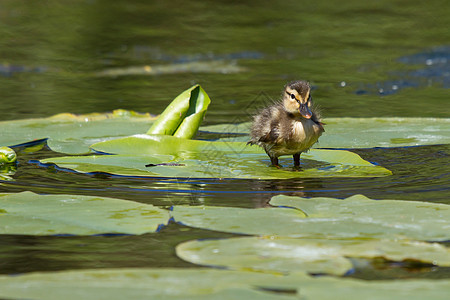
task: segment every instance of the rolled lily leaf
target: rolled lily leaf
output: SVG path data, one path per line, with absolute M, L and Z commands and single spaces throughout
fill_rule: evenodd
M 17 160 L 17 156 L 14 150 L 8 147 L 0 147 L 0 165 L 4 164 L 8 164 L 13 163 Z
M 182 93 L 173 100 L 148 131 L 147 134 L 173 135 L 179 137 L 189 139 L 195 136 L 206 111 L 210 103 L 210 98 L 206 93 L 199 85 L 195 85 Z

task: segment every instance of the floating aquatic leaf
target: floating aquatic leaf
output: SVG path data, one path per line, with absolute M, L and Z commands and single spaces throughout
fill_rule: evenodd
M 202 121 L 210 102 L 210 98 L 206 93 L 199 85 L 195 85 L 182 93 L 173 100 L 159 117 L 148 131 L 147 134 L 152 134 L 173 135 L 177 137 L 189 139 L 194 137 Z
M 411 260 L 443 266 L 450 266 L 450 249 L 436 243 L 430 243 L 410 241 L 371 240 L 357 239 L 341 240 L 319 239 L 283 238 L 269 237 L 245 237 L 222 239 L 200 240 L 191 241 L 180 244 L 176 247 L 177 255 L 184 260 L 196 264 L 210 266 L 223 267 L 235 270 L 248 270 L 268 272 L 295 272 L 302 271 L 315 274 L 322 273 L 342 275 L 352 269 L 352 264 L 348 259 L 349 257 L 360 258 L 384 258 L 388 260 L 397 261 Z
M 177 246 L 176 250 L 177 256 L 184 260 L 197 265 L 220 267 L 235 270 L 249 270 L 257 272 L 280 272 L 284 273 L 293 272 L 301 272 L 318 274 L 322 273 L 342 275 L 352 269 L 352 263 L 338 252 L 334 253 L 332 248 L 320 245 L 320 242 L 314 243 L 303 242 L 299 239 L 291 241 L 301 241 L 297 243 L 288 243 L 286 239 L 270 239 L 250 237 L 251 238 L 238 238 L 192 241 L 186 242 Z
M 103 155 L 81 156 L 73 156 L 58 158 L 43 160 L 43 162 L 47 163 L 51 162 L 56 163 L 61 167 L 74 170 L 85 173 L 92 173 L 99 172 L 124 176 L 160 176 L 160 174 L 152 171 L 165 168 L 167 163 L 173 161 L 173 156 L 169 155 L 160 155 L 156 154 L 151 156 L 116 155 Z M 176 172 L 171 176 L 176 176 L 180 169 L 174 168 Z M 167 171 L 174 169 L 170 168 Z M 178 167 L 185 165 L 179 165 Z
M 17 120 L 0 122 L 0 145 L 11 146 L 26 143 L 35 140 L 48 139 L 47 143 L 53 151 L 71 154 L 75 154 L 88 153 L 90 145 L 96 142 L 117 137 L 128 136 L 140 132 L 145 132 L 157 117 L 146 114 L 140 114 L 132 111 L 116 110 L 114 112 L 101 114 L 96 113 L 83 115 L 63 114 L 56 115 L 48 118 Z
M 318 238 L 376 238 L 385 239 L 406 238 L 420 240 L 444 241 L 450 239 L 450 206 L 442 204 L 393 200 L 372 200 L 360 195 L 353 196 L 344 200 L 329 198 L 308 198 L 292 197 L 280 195 L 272 198 L 270 204 L 283 207 L 250 209 L 227 207 L 197 206 L 174 206 L 171 213 L 176 221 L 188 226 L 227 232 L 257 235 L 273 235 Z M 287 206 L 295 207 L 297 209 L 285 208 Z
M 410 280 L 368 281 L 349 279 L 318 277 L 299 285 L 299 295 L 300 299 L 323 299 L 344 300 L 353 299 L 376 300 L 385 300 L 389 299 L 398 300 L 420 300 L 424 299 L 443 300 L 447 299 L 450 292 L 450 280 Z
M 400 299 L 417 300 L 429 299 L 438 300 L 447 300 L 450 289 L 450 280 L 410 280 L 366 281 L 352 279 L 330 278 L 322 276 L 313 278 L 300 274 L 286 276 L 274 274 L 207 269 L 167 269 L 163 268 L 153 269 L 142 269 L 106 269 L 32 273 L 12 276 L 6 275 L 0 276 L 0 297 L 11 299 L 43 299 L 47 300 L 60 299 L 72 300 L 79 299 L 187 299 L 286 299 L 335 299 L 339 300 L 356 299 L 379 300 L 396 300 Z
M 0 297 L 5 297 L 9 299 L 64 299 L 68 300 L 75 299 L 170 299 L 284 299 L 298 299 L 295 295 L 297 286 L 305 276 L 300 275 L 290 278 L 281 275 L 271 274 L 264 274 L 208 269 L 119 269 L 87 270 L 56 272 L 35 273 L 16 276 L 0 276 Z M 293 291 L 294 295 L 286 295 L 274 293 L 261 288 Z
M 320 138 L 318 143 L 313 146 L 316 148 L 360 148 L 383 147 L 413 146 L 422 145 L 445 144 L 450 143 L 450 118 L 328 118 L 323 121 L 326 123 L 325 132 Z M 250 123 L 242 123 L 240 124 L 225 124 L 201 127 L 200 130 L 220 133 L 249 134 Z M 223 138 L 222 141 L 248 141 L 250 137 L 243 135 L 232 138 Z
M 440 280 L 410 280 L 368 281 L 349 279 L 334 278 L 318 277 L 299 285 L 299 293 L 300 299 L 328 299 L 339 300 L 358 299 L 371 300 L 402 299 L 415 300 L 430 299 L 443 300 L 447 299 L 450 292 L 450 280 L 446 279 Z
M 376 166 L 364 160 L 356 154 L 341 150 L 314 150 L 303 155 L 304 160 L 303 169 L 297 172 L 290 168 L 278 169 L 269 167 L 268 156 L 258 147 L 245 145 L 247 143 L 211 142 L 185 139 L 164 135 L 140 135 L 101 142 L 91 146 L 94 150 L 106 153 L 119 154 L 103 159 L 97 156 L 84 157 L 61 157 L 45 159 L 40 162 L 47 164 L 52 162 L 60 167 L 72 169 L 78 172 L 88 173 L 93 172 L 105 172 L 118 175 L 131 176 L 183 177 L 202 178 L 244 178 L 267 179 L 306 177 L 361 177 L 368 176 L 373 177 L 391 175 L 390 171 L 380 166 Z M 160 155 L 170 155 L 167 160 L 151 167 L 145 167 Z M 288 164 L 292 164 L 291 159 L 287 158 L 280 163 L 284 163 L 287 159 Z
M 69 195 L 40 195 L 29 192 L 23 192 L 14 194 L 0 194 L 0 234 L 14 234 L 45 235 L 64 234 L 87 235 L 107 233 L 140 234 L 156 231 L 160 225 L 167 224 L 169 217 L 168 211 L 146 204 L 112 198 Z

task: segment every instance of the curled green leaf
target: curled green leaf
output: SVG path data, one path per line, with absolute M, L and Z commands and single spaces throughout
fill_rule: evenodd
M 210 103 L 210 98 L 206 93 L 199 85 L 195 85 L 182 93 L 173 100 L 148 131 L 147 134 L 153 134 L 172 135 L 183 138 L 189 139 L 195 136 L 206 111 Z

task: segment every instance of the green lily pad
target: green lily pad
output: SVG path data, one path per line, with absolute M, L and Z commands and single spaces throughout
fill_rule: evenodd
M 385 300 L 389 299 L 402 300 L 421 300 L 425 299 L 442 300 L 448 299 L 450 291 L 450 280 L 401 280 L 379 281 L 367 281 L 347 279 L 319 277 L 308 281 L 300 285 L 299 290 L 300 299 L 323 299 L 344 300 L 353 299 L 376 300 Z
M 318 143 L 313 146 L 316 148 L 360 148 L 383 147 L 413 146 L 422 145 L 445 144 L 450 143 L 450 118 L 328 118 L 324 120 L 325 126 L 325 132 L 320 138 Z M 225 124 L 200 127 L 200 130 L 205 131 L 221 133 L 232 133 L 249 134 L 250 123 L 242 123 L 240 124 Z M 222 141 L 248 141 L 249 137 L 245 135 L 232 138 L 223 138 Z
M 80 154 L 90 152 L 89 146 L 94 143 L 111 138 L 127 136 L 140 132 L 145 132 L 154 121 L 156 117 L 146 114 L 140 114 L 132 111 L 116 110 L 112 113 L 98 114 L 96 113 L 83 115 L 63 114 L 56 115 L 48 118 L 30 119 L 0 122 L 0 145 L 11 146 L 48 138 L 47 144 L 53 151 L 71 154 Z
M 194 264 L 206 266 L 221 267 L 234 270 L 261 272 L 280 272 L 284 273 L 295 272 L 302 272 L 316 274 L 327 273 L 325 274 L 343 275 L 354 267 L 350 260 L 341 255 L 338 251 L 334 253 L 331 247 L 324 247 L 318 243 L 314 243 L 297 239 L 298 243 L 288 243 L 286 239 L 277 239 L 249 237 L 245 238 L 216 239 L 212 240 L 191 241 L 180 244 L 176 247 L 177 256 L 186 261 Z
M 196 85 L 183 92 L 172 101 L 147 132 L 147 134 L 154 134 L 171 135 L 182 138 L 190 139 L 195 136 L 202 120 L 211 101 L 209 97 L 203 89 L 198 85 Z
M 98 172 L 126 176 L 148 176 L 161 177 L 159 173 L 155 172 L 151 170 L 164 168 L 166 163 L 173 161 L 173 156 L 169 155 L 160 155 L 156 154 L 151 156 L 116 155 L 103 155 L 81 156 L 73 156 L 49 159 L 42 160 L 43 163 L 55 163 L 60 167 L 75 170 L 78 172 L 87 173 L 94 173 Z M 171 175 L 176 176 L 179 170 L 174 167 L 167 169 L 168 171 L 174 169 L 177 171 Z M 155 165 L 155 167 L 146 167 L 146 165 Z M 162 164 L 161 167 L 157 165 Z
M 70 195 L 39 195 L 28 191 L 14 194 L 0 194 L 0 234 L 54 235 L 61 234 L 87 235 L 109 233 L 132 234 L 140 234 L 157 231 L 158 227 L 167 223 L 169 219 L 169 213 L 165 210 L 146 204 L 112 198 Z
M 280 195 L 272 198 L 270 204 L 283 207 L 250 209 L 227 207 L 197 206 L 174 206 L 171 214 L 176 221 L 188 226 L 226 232 L 256 235 L 272 235 L 317 238 L 371 238 L 390 239 L 403 238 L 421 240 L 446 241 L 450 239 L 450 206 L 442 204 L 393 200 L 372 200 L 361 195 L 352 196 L 344 200 L 329 198 L 309 198 L 292 197 Z M 295 207 L 295 209 L 285 207 Z
M 285 276 L 273 274 L 264 274 L 207 269 L 162 269 L 121 269 L 87 270 L 56 272 L 36 273 L 17 276 L 0 276 L 0 297 L 12 299 L 97 299 L 206 299 L 298 299 L 295 294 L 296 288 L 300 280 L 307 277 L 301 275 L 291 278 Z M 294 289 L 293 295 L 284 295 L 262 290 L 261 288 Z
M 324 273 L 338 275 L 342 275 L 354 268 L 348 258 L 382 258 L 393 261 L 411 260 L 443 266 L 450 266 L 450 249 L 436 243 L 432 244 L 428 243 L 408 241 L 372 240 L 357 239 L 349 240 L 278 238 L 273 237 L 245 237 L 222 239 L 200 240 L 186 242 L 177 246 L 176 250 L 177 254 L 181 259 L 195 264 L 227 268 L 235 270 L 249 270 L 261 272 L 297 272 L 302 271 L 317 274 Z
M 446 300 L 450 291 L 450 280 L 410 280 L 368 281 L 351 279 L 331 278 L 322 276 L 313 278 L 300 274 L 285 276 L 277 274 L 270 274 L 208 269 L 170 269 L 161 268 L 157 269 L 104 269 L 35 273 L 12 276 L 6 275 L 0 276 L 0 297 L 11 299 L 43 299 L 47 300 L 60 299 L 72 300 L 79 299 L 186 299 L 287 299 L 338 299 L 397 300 L 401 299 L 416 300 L 430 299 L 437 300 Z
M 44 164 L 53 163 L 63 168 L 68 168 L 82 173 L 99 172 L 105 172 L 118 175 L 132 176 L 180 177 L 203 178 L 238 178 L 271 179 L 306 177 L 373 177 L 391 175 L 390 171 L 380 166 L 376 166 L 364 160 L 356 154 L 342 150 L 314 150 L 302 155 L 304 159 L 303 170 L 295 171 L 290 168 L 279 169 L 270 167 L 267 155 L 258 146 L 248 146 L 244 143 L 224 142 L 211 142 L 185 139 L 163 135 L 138 135 L 102 142 L 92 145 L 93 149 L 100 152 L 116 154 L 104 159 L 97 156 L 72 157 L 74 156 L 51 158 L 40 160 Z M 166 160 L 149 168 L 145 166 L 161 155 L 171 156 Z M 287 157 L 280 162 L 292 165 L 291 158 Z

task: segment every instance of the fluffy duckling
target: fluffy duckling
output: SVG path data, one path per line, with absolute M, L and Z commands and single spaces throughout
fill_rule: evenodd
M 301 153 L 307 151 L 318 139 L 324 131 L 319 114 L 312 105 L 311 88 L 307 81 L 298 80 L 286 84 L 282 93 L 282 100 L 264 109 L 255 116 L 251 130 L 251 140 L 247 143 L 258 145 L 263 148 L 270 158 L 273 166 L 281 167 L 278 163 L 278 157 L 284 155 L 293 155 L 294 164 L 295 168 L 300 166 L 300 157 Z

